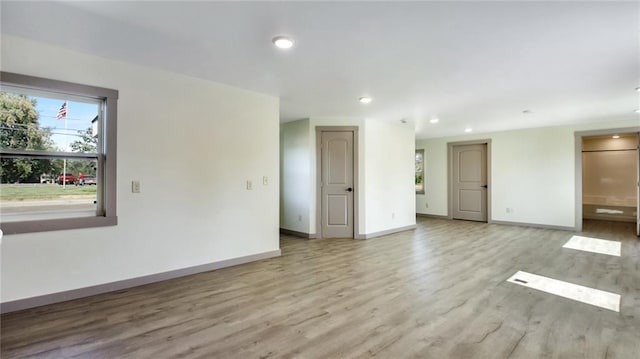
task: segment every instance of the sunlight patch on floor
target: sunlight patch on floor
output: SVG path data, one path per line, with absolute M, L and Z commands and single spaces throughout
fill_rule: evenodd
M 574 235 L 569 240 L 562 248 L 566 248 L 590 252 L 594 253 L 603 254 L 614 256 L 621 256 L 621 242 L 600 239 L 587 237 L 578 236 Z
M 506 281 L 513 283 L 577 301 L 617 312 L 620 310 L 620 295 L 558 280 L 521 271 L 519 271 Z

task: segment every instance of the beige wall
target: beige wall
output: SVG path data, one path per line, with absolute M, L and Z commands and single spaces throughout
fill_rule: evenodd
M 603 136 L 584 137 L 582 143 L 583 151 L 591 151 L 614 150 L 635 150 L 638 144 L 637 135 L 635 134 L 624 134 L 615 140 L 611 135 Z
M 636 182 L 638 161 L 637 156 L 637 136 L 633 134 L 614 139 L 610 136 L 602 136 L 591 138 L 583 138 L 582 164 L 583 168 L 583 204 L 590 205 L 599 205 L 636 207 Z

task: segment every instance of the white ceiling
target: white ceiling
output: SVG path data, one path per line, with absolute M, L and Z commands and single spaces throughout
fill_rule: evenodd
M 479 132 L 574 123 L 639 118 L 633 111 L 640 106 L 640 93 L 633 90 L 640 85 L 640 3 L 548 2 L 164 2 L 18 2 L 2 1 L 1 6 L 1 32 L 47 42 L 101 56 L 164 69 L 278 96 L 281 100 L 281 122 L 311 117 L 338 117 L 416 121 L 416 138 L 436 137 L 461 134 L 467 125 Z M 271 43 L 272 36 L 290 35 L 297 43 L 288 51 L 277 50 Z M 374 98 L 370 105 L 361 105 L 357 99 L 365 94 Z M 434 125 L 427 120 L 437 116 L 441 122 Z M 525 115 L 522 110 L 531 110 L 533 114 Z

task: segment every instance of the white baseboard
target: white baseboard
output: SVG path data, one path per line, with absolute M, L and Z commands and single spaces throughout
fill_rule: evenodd
M 281 256 L 281 249 L 241 257 L 195 266 L 144 276 L 92 286 L 17 300 L 0 303 L 0 313 L 6 313 L 51 304 L 105 293 L 134 287 L 190 275 L 214 270 L 246 263 Z
M 296 231 L 283 228 L 280 228 L 280 233 L 283 234 L 290 235 L 294 236 L 308 239 L 312 239 L 316 238 L 316 234 L 312 234 L 303 232 Z
M 368 239 L 378 237 L 395 233 L 404 231 L 413 230 L 416 228 L 416 225 L 410 225 L 408 226 L 400 227 L 382 231 L 365 234 L 361 234 L 357 235 L 355 239 Z
M 530 223 L 521 222 L 501 221 L 497 221 L 493 220 L 488 223 L 492 224 L 509 225 L 515 226 L 532 227 L 536 228 L 549 229 L 569 231 L 576 231 L 575 227 L 562 226 L 550 225 Z
M 569 231 L 573 231 L 577 230 L 573 227 L 563 226 L 550 225 L 540 224 L 521 222 L 517 222 L 497 220 L 490 220 L 486 223 L 492 224 L 509 225 L 515 226 L 532 227 L 538 228 L 560 230 Z M 433 215 L 427 214 L 417 213 L 416 216 L 424 218 L 445 219 L 454 220 L 446 216 Z M 477 223 L 482 223 L 481 221 Z
M 441 219 L 452 219 L 447 215 L 439 215 L 420 213 L 416 213 L 416 217 L 430 218 Z

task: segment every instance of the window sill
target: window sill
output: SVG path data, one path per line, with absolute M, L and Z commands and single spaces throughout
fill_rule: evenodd
M 0 228 L 5 235 L 27 233 L 31 233 L 49 231 L 75 229 L 111 226 L 117 225 L 117 217 L 108 217 L 103 216 L 99 217 L 92 217 L 70 218 L 30 221 L 12 222 L 0 224 Z

